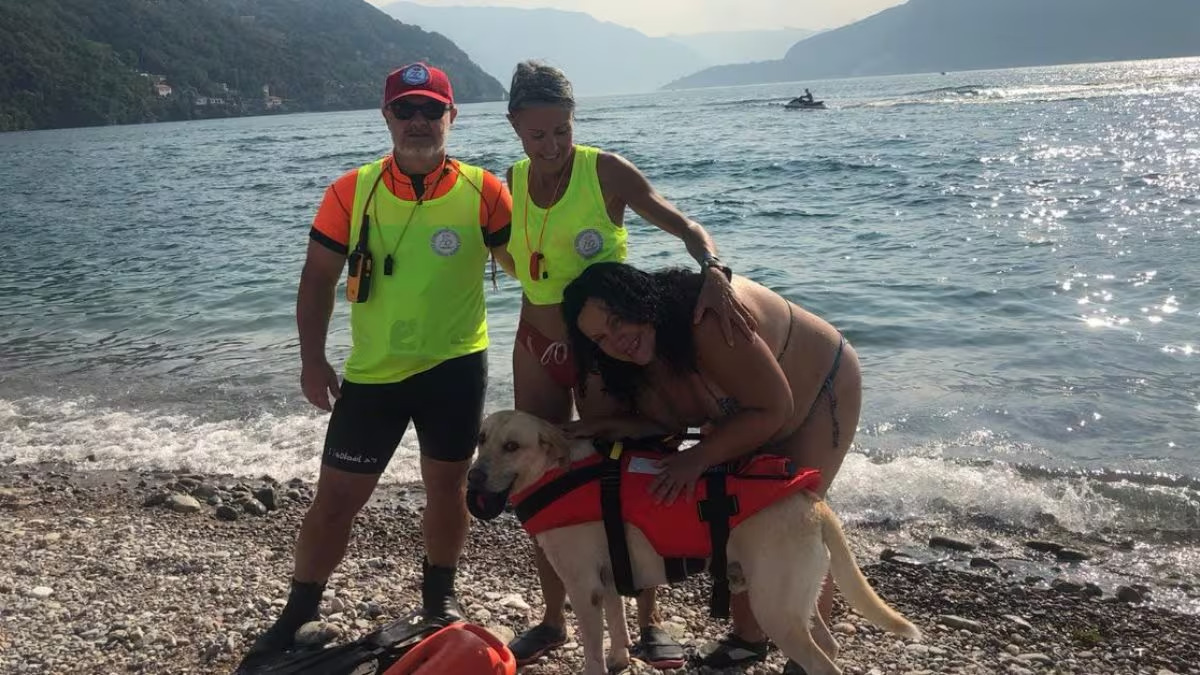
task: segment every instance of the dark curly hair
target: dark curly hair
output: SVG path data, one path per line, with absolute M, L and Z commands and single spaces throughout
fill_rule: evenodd
M 587 299 L 599 300 L 614 314 L 626 323 L 653 324 L 655 331 L 655 356 L 678 373 L 696 372 L 696 361 L 692 317 L 703 280 L 699 273 L 677 268 L 650 273 L 620 262 L 602 262 L 591 265 L 564 289 L 562 308 L 570 342 L 580 373 L 599 372 L 606 392 L 626 405 L 631 411 L 636 409 L 637 394 L 644 382 L 645 367 L 610 357 L 578 328 L 578 319 Z

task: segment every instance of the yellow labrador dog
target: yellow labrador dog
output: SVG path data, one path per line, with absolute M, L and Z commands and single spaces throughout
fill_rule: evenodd
M 799 492 L 767 507 L 731 530 L 727 550 L 729 576 L 734 593 L 747 589 L 753 612 L 765 632 L 786 655 L 804 667 L 809 675 L 835 675 L 843 672 L 833 663 L 838 647 L 814 606 L 830 563 L 833 577 L 852 607 L 872 623 L 889 632 L 916 639 L 921 635 L 917 628 L 878 597 L 860 571 L 837 518 L 825 503 L 810 492 Z M 579 622 L 579 639 L 584 647 L 585 675 L 603 675 L 607 668 L 620 669 L 628 666 L 630 642 L 622 600 L 615 589 L 603 523 L 599 522 L 552 529 L 537 535 L 537 541 L 563 582 Z M 518 492 L 538 481 L 546 472 L 583 459 L 595 452 L 590 440 L 568 441 L 559 429 L 534 416 L 516 411 L 499 411 L 483 421 L 478 454 L 469 474 L 471 498 L 492 504 L 471 510 L 478 516 L 483 508 L 493 517 L 500 514 L 510 492 Z M 667 584 L 663 561 L 640 530 L 627 524 L 626 529 L 636 588 L 641 589 Z M 602 657 L 604 616 L 609 620 L 610 648 L 606 660 Z M 813 614 L 823 649 L 816 646 L 809 628 Z

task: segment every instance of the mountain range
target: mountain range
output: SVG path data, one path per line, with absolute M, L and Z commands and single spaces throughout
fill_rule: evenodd
M 565 70 L 577 94 L 590 95 L 645 92 L 655 90 L 671 81 L 714 64 L 782 57 L 790 46 L 813 32 L 800 29 L 789 29 L 652 37 L 633 29 L 597 19 L 586 13 L 551 9 L 475 6 L 437 6 L 401 1 L 382 6 L 384 11 L 400 20 L 446 36 L 453 41 L 487 72 L 508 86 L 514 66 L 523 59 L 542 59 Z
M 502 100 L 516 62 L 537 57 L 564 68 L 581 95 L 907 73 L 950 71 L 1200 55 L 1200 0 L 912 0 L 843 27 L 813 35 L 801 28 L 654 37 L 577 12 L 501 7 L 430 6 L 401 1 L 381 9 L 357 0 L 0 0 L 0 131 L 185 119 L 236 115 L 377 107 L 383 76 L 399 64 L 422 59 L 448 70 L 460 102 Z
M 781 28 L 772 30 L 730 31 L 667 35 L 669 39 L 689 47 L 710 65 L 730 64 L 775 59 L 782 57 L 796 43 L 819 32 L 802 28 Z
M 782 59 L 713 67 L 671 82 L 664 88 L 673 89 L 814 79 L 1000 68 L 1200 55 L 1200 0 L 910 0 L 855 23 L 805 39 L 791 47 Z

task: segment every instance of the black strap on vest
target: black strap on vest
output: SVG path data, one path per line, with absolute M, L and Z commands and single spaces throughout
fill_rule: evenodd
M 514 507 L 514 513 L 520 522 L 525 523 L 559 499 L 576 489 L 594 480 L 600 480 L 601 513 L 605 530 L 614 582 L 619 594 L 628 597 L 636 596 L 638 592 L 634 585 L 631 560 L 621 505 L 621 462 L 619 453 L 614 457 L 610 456 L 611 445 L 596 442 L 596 449 L 604 458 L 598 463 L 569 471 L 536 490 Z M 669 583 L 677 583 L 704 570 L 708 561 L 702 558 L 664 558 L 664 570 Z M 725 534 L 719 546 L 713 539 L 714 554 L 719 550 L 721 579 L 725 579 L 725 550 L 729 529 L 728 516 L 738 512 L 735 497 L 732 511 L 720 518 L 717 524 L 710 522 L 710 533 L 718 526 L 723 528 Z M 713 495 L 719 493 L 719 502 L 729 501 L 725 496 L 725 471 L 717 470 L 719 491 L 714 493 L 711 474 L 709 478 L 709 500 L 698 505 L 701 520 L 705 520 L 705 505 L 713 501 Z M 725 587 L 724 613 L 712 615 L 728 617 L 728 585 L 726 580 Z M 715 580 L 718 558 L 714 555 L 712 568 Z M 648 438 L 630 442 L 639 445 L 652 442 Z M 660 444 L 672 439 L 655 439 Z M 716 601 L 716 591 L 714 586 L 714 604 Z
M 600 479 L 600 494 L 602 518 L 607 539 L 610 560 L 615 586 L 620 595 L 630 597 L 637 596 L 637 590 L 634 585 L 632 566 L 621 506 L 621 467 L 623 462 L 618 458 L 605 458 L 600 465 L 603 469 Z
M 600 478 L 605 469 L 604 463 L 602 462 L 570 471 L 539 488 L 514 507 L 514 513 L 520 522 L 525 523 L 550 505 L 570 492 L 587 483 Z
M 715 618 L 729 618 L 730 590 L 727 565 L 727 548 L 730 531 L 729 518 L 738 513 L 740 508 L 736 495 L 730 497 L 726 490 L 727 475 L 725 471 L 713 468 L 706 474 L 707 498 L 696 505 L 701 521 L 708 521 L 712 548 L 710 571 L 713 581 L 710 603 L 710 615 Z

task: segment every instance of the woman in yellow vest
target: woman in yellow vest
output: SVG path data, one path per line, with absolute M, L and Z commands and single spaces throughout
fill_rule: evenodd
M 715 245 L 708 233 L 657 192 L 635 165 L 619 155 L 573 142 L 574 97 L 571 84 L 560 69 L 528 60 L 517 65 L 510 87 L 508 117 L 528 156 L 510 168 L 507 179 L 513 195 L 513 221 L 508 247 L 524 294 L 513 357 L 515 407 L 552 422 L 569 422 L 573 404 L 583 416 L 602 415 L 604 403 L 597 395 L 588 400 L 578 396 L 578 378 L 561 309 L 563 289 L 590 265 L 604 261 L 624 261 L 628 239 L 624 219 L 627 206 L 650 223 L 681 239 L 704 271 L 705 279 L 695 313 L 696 321 L 709 309 L 719 315 L 726 338 L 732 344 L 735 329 L 753 335 L 753 319 L 736 298 L 730 285 L 729 270 L 717 257 Z M 509 643 L 520 665 L 528 663 L 565 642 L 565 590 L 540 549 L 535 553 L 546 607 L 543 621 Z M 659 668 L 679 668 L 685 659 L 682 647 L 657 625 L 652 590 L 639 598 L 639 658 Z

